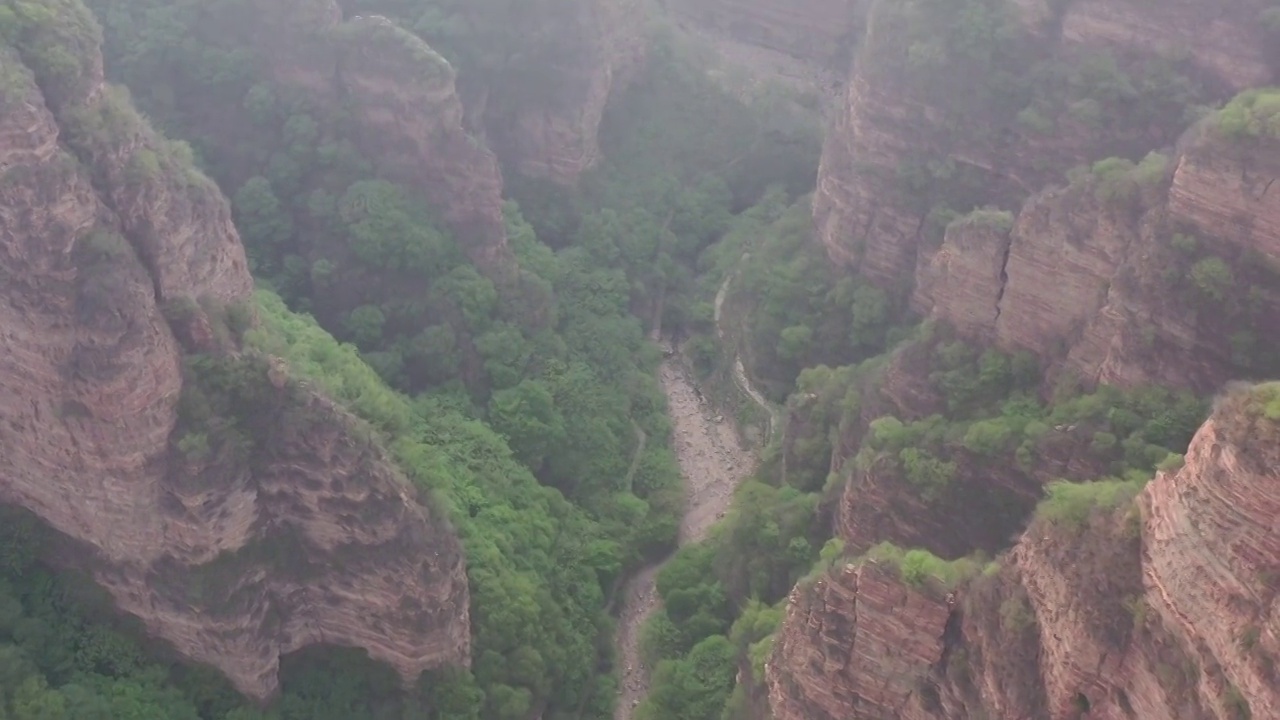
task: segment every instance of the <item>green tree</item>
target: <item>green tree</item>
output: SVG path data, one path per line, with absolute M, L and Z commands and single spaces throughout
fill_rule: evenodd
M 283 209 L 273 190 L 271 182 L 264 177 L 259 176 L 248 179 L 233 196 L 232 204 L 237 227 L 250 250 L 251 255 L 261 263 L 272 263 L 287 246 L 293 235 L 293 226 L 291 218 Z
M 555 406 L 554 398 L 544 382 L 525 379 L 513 387 L 495 391 L 489 405 L 489 419 L 495 430 L 504 436 L 522 462 L 536 472 L 541 468 L 547 455 L 563 442 L 565 435 L 563 419 Z

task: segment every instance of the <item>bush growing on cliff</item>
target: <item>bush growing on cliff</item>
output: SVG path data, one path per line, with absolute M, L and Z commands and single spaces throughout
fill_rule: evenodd
M 1046 498 L 1037 507 L 1035 516 L 1037 520 L 1071 529 L 1079 529 L 1096 513 L 1114 509 L 1133 500 L 1145 485 L 1148 479 L 1143 473 L 1134 473 L 1135 477 L 1127 479 L 1107 479 L 1085 483 L 1074 483 L 1062 481 L 1052 482 L 1046 488 Z
M 1094 163 L 1091 170 L 1096 181 L 1095 194 L 1100 201 L 1111 203 L 1127 203 L 1133 200 L 1142 189 L 1156 185 L 1164 179 L 1168 164 L 1168 157 L 1159 153 L 1149 153 L 1138 165 L 1124 158 L 1111 157 Z
M 1000 233 L 1007 233 L 1012 230 L 1015 219 L 1013 214 L 1007 211 L 989 208 L 978 208 L 968 214 L 952 220 L 947 226 L 947 230 L 973 226 L 990 229 Z
M 1205 299 L 1215 303 L 1224 303 L 1235 282 L 1231 268 L 1220 258 L 1212 256 L 1201 259 L 1192 266 L 1190 276 L 1196 289 Z
M 948 590 L 980 573 L 984 564 L 981 558 L 962 558 L 950 561 L 944 560 L 923 549 L 904 549 L 888 542 L 883 542 L 870 549 L 863 557 L 881 564 L 898 574 L 904 582 L 918 589 L 927 589 L 936 584 L 935 589 Z
M 1224 107 L 1215 117 L 1215 123 L 1218 130 L 1224 137 L 1233 140 L 1268 137 L 1274 139 L 1280 139 L 1280 89 L 1256 89 L 1246 91 L 1237 96 Z

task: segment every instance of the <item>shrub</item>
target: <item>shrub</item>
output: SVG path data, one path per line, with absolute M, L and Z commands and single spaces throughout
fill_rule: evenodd
M 977 576 L 982 571 L 983 565 L 976 558 L 966 557 L 951 561 L 944 560 L 923 549 L 905 550 L 887 542 L 883 542 L 870 549 L 863 557 L 881 564 L 896 572 L 904 582 L 916 588 L 923 588 L 931 581 L 938 583 L 943 589 L 951 589 L 964 581 Z
M 1175 233 L 1171 239 L 1171 246 L 1180 253 L 1186 255 L 1190 255 L 1194 254 L 1197 248 L 1198 242 L 1196 236 L 1180 233 Z
M 1165 459 L 1158 464 L 1157 469 L 1162 472 L 1169 473 L 1174 473 L 1181 469 L 1185 464 L 1185 459 L 1184 455 L 1176 453 L 1170 453 Z
M 1082 527 L 1095 512 L 1113 509 L 1131 501 L 1145 485 L 1145 481 L 1109 479 L 1088 483 L 1074 483 L 1058 481 L 1049 484 L 1046 489 L 1046 498 L 1037 506 L 1035 517 L 1039 520 L 1076 529 Z
M 973 226 L 986 227 L 1002 233 L 1006 233 L 1012 230 L 1015 219 L 1011 212 L 990 208 L 978 208 L 968 214 L 951 221 L 947 228 L 956 227 Z
M 1223 696 L 1223 701 L 1229 720 L 1252 720 L 1252 714 L 1249 702 L 1235 685 L 1229 684 L 1226 689 Z
M 1221 259 L 1215 256 L 1202 259 L 1193 265 L 1190 274 L 1195 287 L 1203 297 L 1217 303 L 1225 302 L 1227 296 L 1235 282 L 1234 276 L 1229 266 Z
M 1036 621 L 1035 615 L 1024 597 L 1020 594 L 1007 598 L 1001 602 L 999 610 L 1001 628 L 1006 632 L 1013 634 L 1020 633 L 1032 627 Z
M 1214 118 L 1215 127 L 1222 136 L 1231 140 L 1239 140 L 1264 137 L 1280 138 L 1280 89 L 1256 89 L 1244 92 L 1227 104 Z

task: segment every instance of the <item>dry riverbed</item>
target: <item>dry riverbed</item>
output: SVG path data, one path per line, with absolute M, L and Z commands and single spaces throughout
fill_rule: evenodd
M 686 512 L 681 524 L 679 543 L 684 545 L 699 542 L 729 508 L 735 489 L 755 468 L 755 454 L 741 445 L 731 418 L 720 416 L 700 398 L 690 377 L 674 356 L 663 363 L 659 376 L 673 424 L 673 445 L 685 481 L 687 501 Z M 648 694 L 650 668 L 641 666 L 639 639 L 641 627 L 659 604 L 655 583 L 660 564 L 645 569 L 632 578 L 625 588 L 617 636 L 622 685 L 614 720 L 631 720 L 636 705 Z

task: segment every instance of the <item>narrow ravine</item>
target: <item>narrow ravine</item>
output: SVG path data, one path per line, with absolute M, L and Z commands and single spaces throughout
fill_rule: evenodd
M 735 488 L 755 469 L 755 454 L 742 445 L 731 419 L 719 415 L 699 394 L 677 355 L 666 360 L 660 368 L 659 376 L 673 424 L 673 446 L 685 481 L 687 502 L 678 537 L 680 546 L 700 541 L 729 508 Z M 638 572 L 625 586 L 616 642 L 622 670 L 622 684 L 614 720 L 631 720 L 635 707 L 647 694 L 651 668 L 642 666 L 639 643 L 641 627 L 659 604 L 655 583 L 661 563 Z
M 673 425 L 673 447 L 685 482 L 686 504 L 678 540 L 680 546 L 696 543 L 704 539 L 712 527 L 729 510 L 736 487 L 754 471 L 757 459 L 755 453 L 743 445 L 732 418 L 719 415 L 701 394 L 677 352 L 666 359 L 659 370 L 659 377 Z M 657 563 L 642 570 L 632 577 L 623 590 L 623 605 L 617 630 L 616 641 L 621 669 L 621 687 L 614 716 L 615 720 L 631 720 L 637 705 L 648 695 L 651 668 L 642 664 L 640 645 L 641 628 L 661 602 L 656 590 L 656 578 L 663 563 Z M 762 395 L 751 386 L 740 358 L 735 357 L 734 380 L 739 389 L 770 414 L 770 436 L 777 424 L 776 412 Z M 732 279 L 732 273 L 721 287 L 715 300 L 715 318 L 722 342 L 721 309 Z

